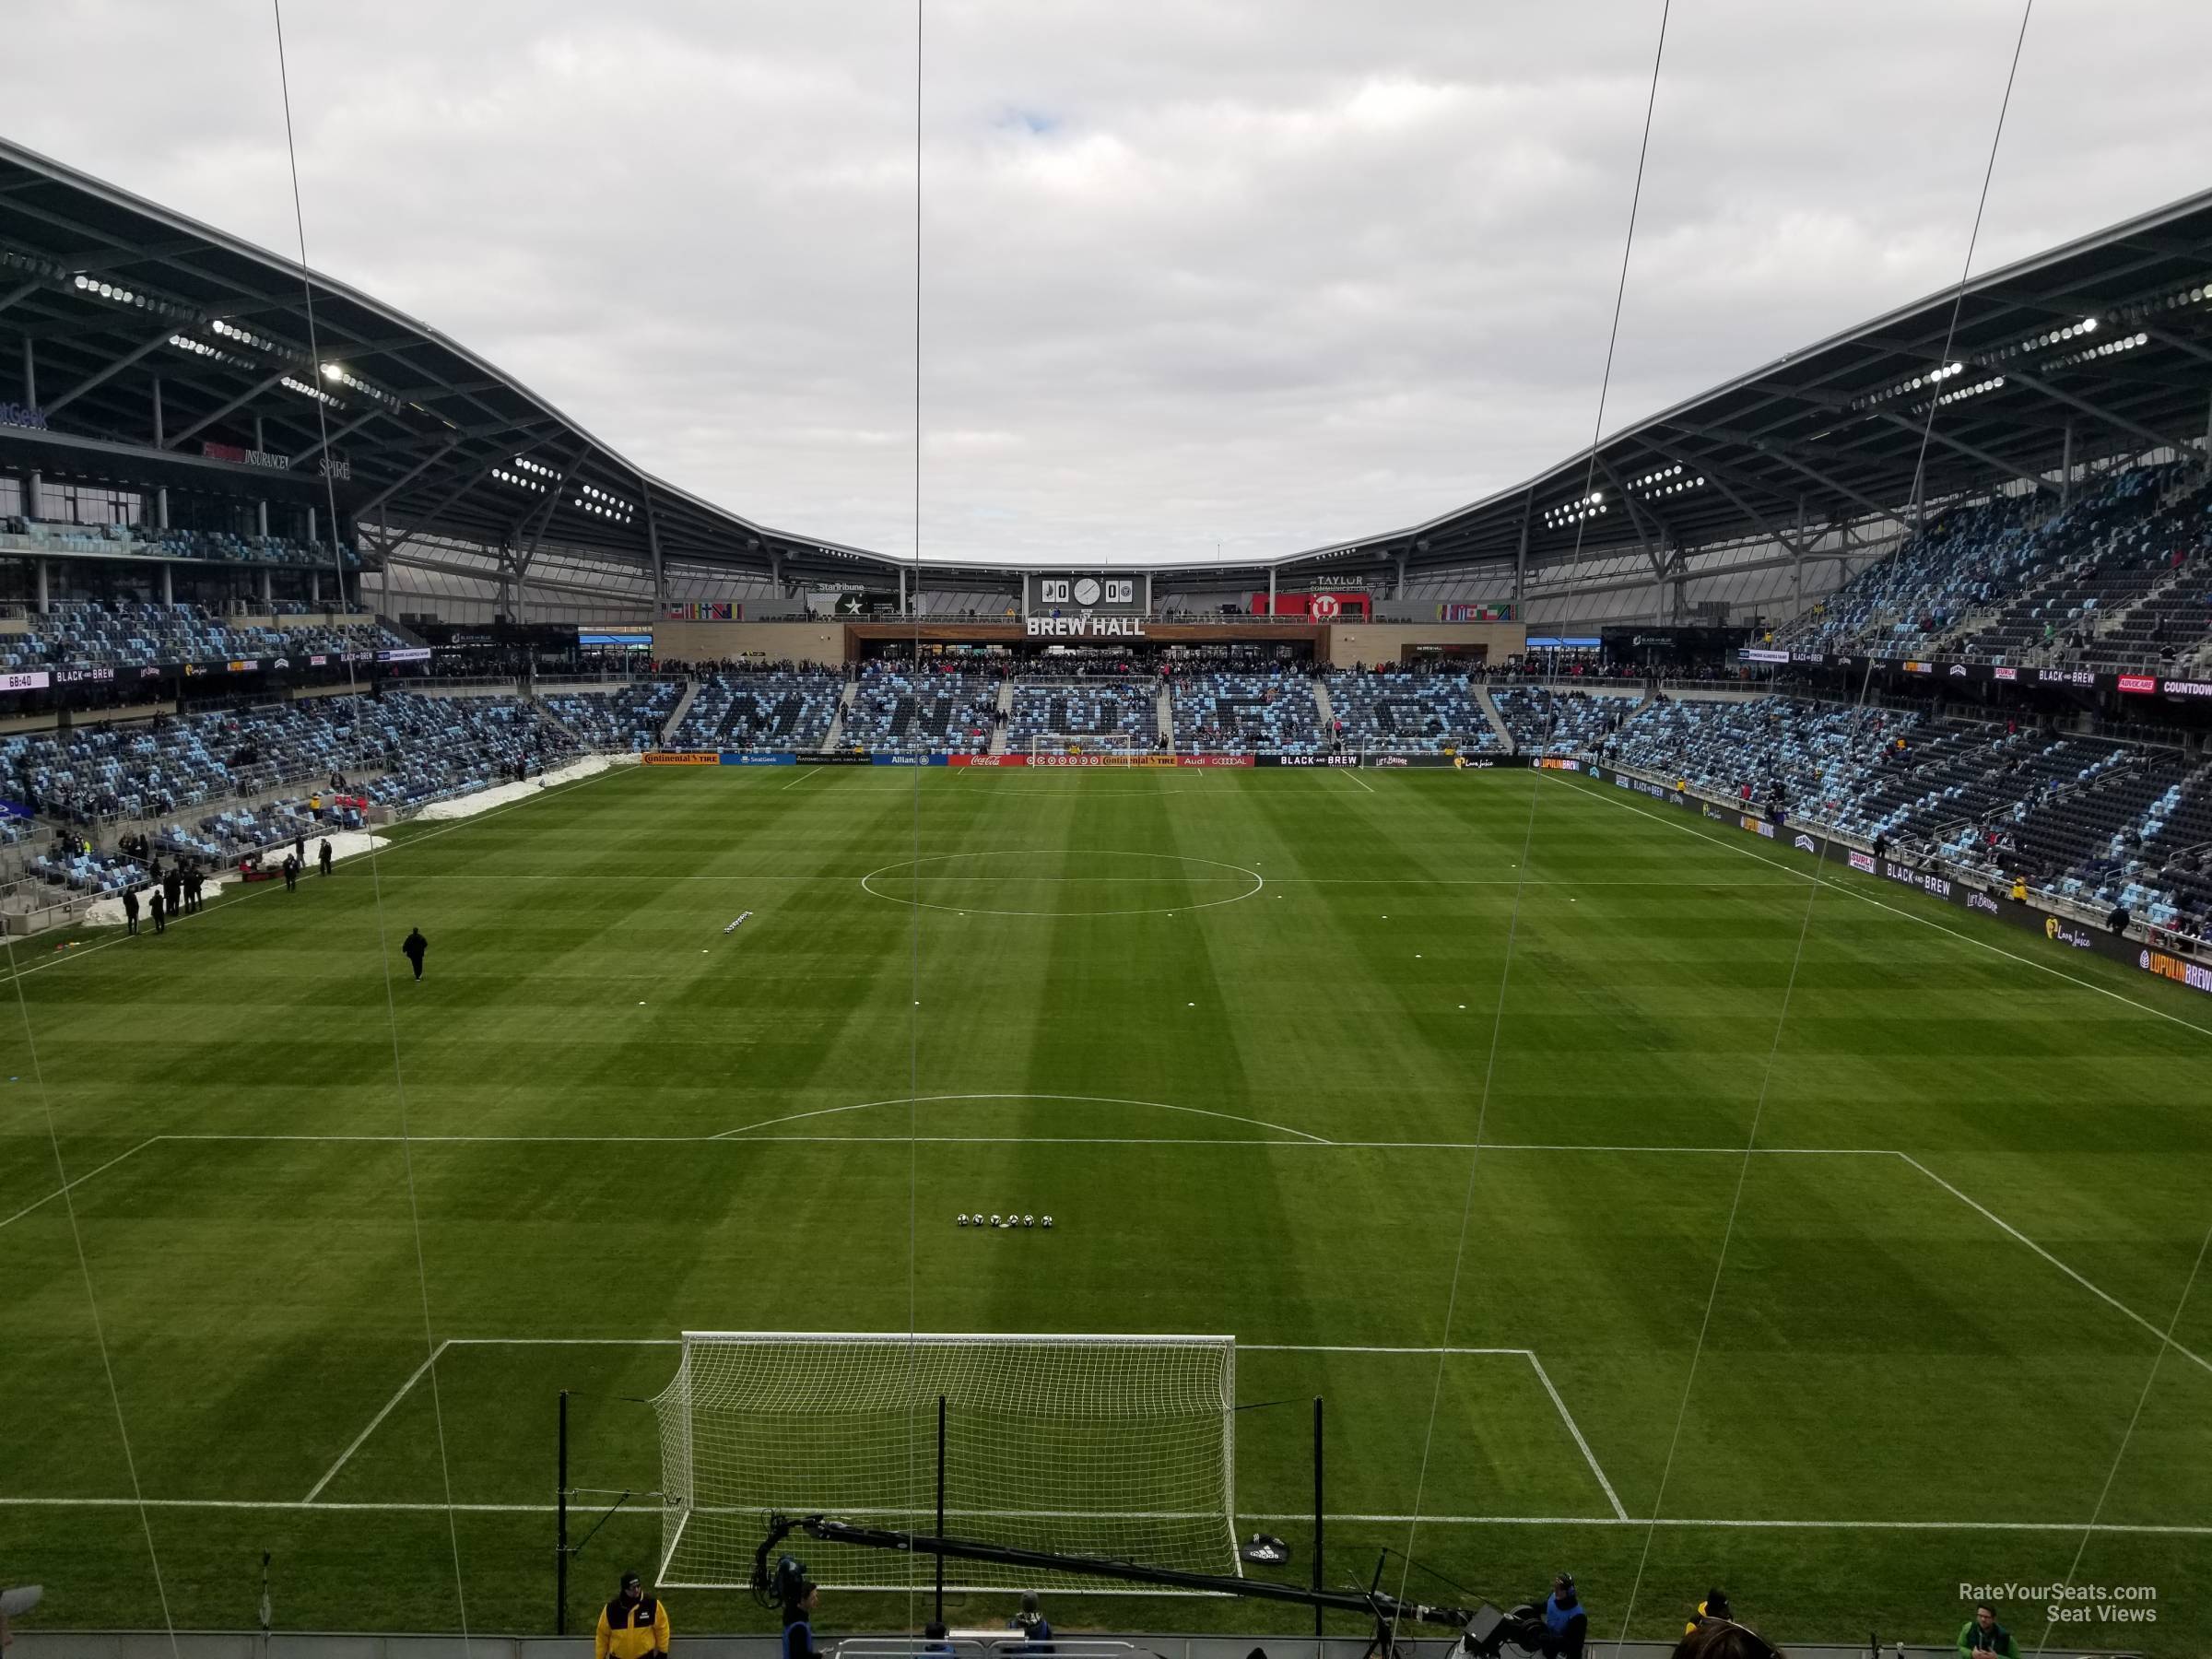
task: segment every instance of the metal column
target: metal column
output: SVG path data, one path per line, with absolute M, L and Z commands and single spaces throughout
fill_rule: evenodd
M 37 609 L 41 615 L 50 613 L 49 583 L 49 561 L 42 558 L 36 560 L 35 564 Z
M 257 502 L 257 517 L 259 535 L 265 538 L 269 534 L 268 505 L 265 497 Z M 263 421 L 257 415 L 253 421 L 253 447 L 257 453 L 265 449 Z
M 29 334 L 26 333 L 21 341 L 21 371 L 23 402 L 27 406 L 36 407 L 38 403 L 35 358 L 33 341 Z
M 1526 623 L 1524 589 L 1529 540 L 1530 514 L 1533 504 L 1533 494 L 1525 506 L 1515 555 L 1513 597 L 1516 620 Z
M 173 566 L 165 559 L 160 565 L 161 576 L 161 603 L 166 606 L 173 605 Z
M 1270 565 L 1268 574 L 1268 613 L 1271 618 L 1277 614 L 1277 571 L 1276 566 Z
M 664 560 L 657 528 L 657 512 L 652 490 L 648 485 L 643 491 L 647 538 L 653 590 L 653 618 L 656 622 L 665 618 L 666 592 Z
M 2069 418 L 2064 425 L 2060 488 L 2060 502 L 2062 509 L 2070 506 L 2074 466 L 2073 461 L 2075 429 L 2074 422 Z
M 1802 615 L 1804 607 L 1803 579 L 1806 536 L 1806 498 L 1801 491 L 1797 500 L 1796 527 L 1796 543 L 1793 550 L 1793 617 Z

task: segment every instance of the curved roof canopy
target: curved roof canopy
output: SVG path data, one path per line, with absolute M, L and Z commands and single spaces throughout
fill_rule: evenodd
M 636 558 L 715 563 L 833 584 L 888 578 L 900 559 L 756 523 L 645 473 L 535 393 L 440 333 L 336 281 L 17 146 L 0 139 L 0 327 L 29 341 L 47 430 L 0 425 L 0 438 L 111 457 L 115 474 L 160 480 L 163 468 L 219 465 L 198 453 L 209 437 L 234 442 L 253 429 L 321 493 L 319 400 L 332 453 L 347 463 L 341 500 L 359 524 L 495 543 L 547 540 Z M 1625 428 L 1535 477 L 1425 523 L 1273 560 L 1279 576 L 1455 569 L 1525 556 L 1530 565 L 1641 549 L 1658 568 L 1677 550 L 1754 536 L 1790 544 L 1803 531 L 1910 511 L 1925 430 L 1925 501 L 2022 480 L 2043 489 L 2069 453 L 2076 462 L 2203 442 L 2212 394 L 2212 192 L 2204 193 L 1894 311 Z M 1185 583 L 1265 580 L 1263 564 L 1189 567 Z M 1009 566 L 929 559 L 932 576 L 967 572 L 1003 578 Z M 149 382 L 161 384 L 159 436 Z
M 2013 480 L 2053 492 L 2063 464 L 2205 443 L 2212 413 L 2212 191 L 2206 192 L 1895 310 L 1626 427 L 1531 479 L 1419 524 L 1281 560 L 1277 571 L 1300 574 L 1404 558 L 1414 571 L 1515 559 L 1524 544 L 1532 566 L 1574 555 L 1643 550 L 1657 564 L 1674 549 L 1762 536 L 1786 544 L 1822 526 L 1910 513 L 1912 504 L 1985 491 Z

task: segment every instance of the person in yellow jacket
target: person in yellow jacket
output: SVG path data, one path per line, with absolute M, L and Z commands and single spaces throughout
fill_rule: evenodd
M 670 1627 L 665 1604 L 643 1593 L 640 1575 L 633 1571 L 623 1575 L 619 1594 L 603 1607 L 596 1628 L 595 1659 L 662 1659 L 670 1650 Z
M 1709 1592 L 1707 1597 L 1699 1604 L 1695 1615 L 1686 1623 L 1685 1637 L 1694 1635 L 1708 1620 L 1734 1623 L 1732 1608 L 1724 1591 L 1716 1587 Z

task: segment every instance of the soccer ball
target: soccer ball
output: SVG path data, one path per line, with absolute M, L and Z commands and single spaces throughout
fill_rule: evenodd
M 956 1226 L 963 1228 L 968 1225 L 968 1217 L 965 1212 L 956 1215 Z
M 994 1228 L 997 1228 L 1001 1226 L 1001 1219 L 1000 1216 L 994 1213 L 990 1218 L 990 1225 Z
M 1035 1218 L 1033 1215 L 1025 1215 L 1022 1218 L 1022 1225 L 1026 1228 L 1034 1226 Z
M 1053 1218 L 1048 1214 L 1041 1218 L 1041 1226 L 1048 1230 L 1052 1228 L 1053 1224 Z

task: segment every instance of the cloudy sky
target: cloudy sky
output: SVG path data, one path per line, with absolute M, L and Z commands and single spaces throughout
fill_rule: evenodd
M 1590 439 L 1661 10 L 1655 0 L 925 0 L 921 119 L 921 545 L 925 557 L 1172 559 L 1279 554 L 1414 523 L 1522 478 Z M 647 469 L 771 524 L 897 552 L 914 545 L 915 8 L 849 0 L 285 0 L 307 226 L 312 262 L 468 344 Z M 1957 278 L 2020 13 L 2017 0 L 1675 0 L 1606 426 L 1610 428 Z M 50 0 L 10 18 L 8 137 L 275 249 L 294 245 L 269 0 Z M 1998 264 L 2212 184 L 2212 7 L 2198 0 L 2037 0 L 1975 264 Z

